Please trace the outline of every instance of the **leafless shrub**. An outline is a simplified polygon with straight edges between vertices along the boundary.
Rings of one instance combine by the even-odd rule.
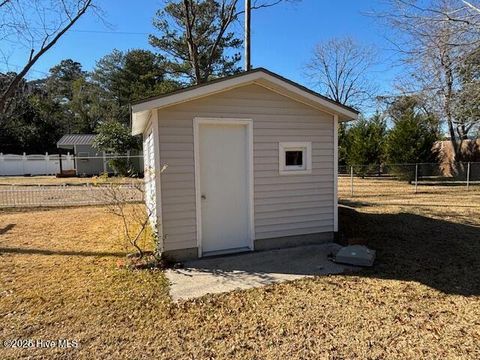
[[[121,240],[123,247],[127,249],[131,248],[135,249],[134,256],[141,258],[147,253],[149,249],[153,249],[156,243],[154,230],[150,227],[150,220],[155,208],[145,206],[144,202],[138,202],[139,198],[145,198],[144,184],[137,181],[131,181],[126,183],[124,179],[118,178],[109,178],[106,176],[101,176],[95,184],[94,182],[95,189],[94,196],[103,203],[104,203],[108,212],[118,217],[121,221],[123,236]],[[154,255],[157,255],[157,251],[153,251]]]
[[[139,182],[138,179],[113,178],[109,178],[107,174],[98,178],[98,180],[94,185],[97,189],[94,195],[102,201],[105,205],[108,212],[120,218],[123,232],[122,243],[125,248],[132,248],[136,251],[129,256],[133,261],[132,267],[137,268],[167,267],[168,263],[162,258],[163,248],[163,239],[159,239],[156,229],[162,224],[157,224],[155,191],[155,178],[160,175],[166,170],[168,166],[164,165],[157,171],[150,167],[146,167],[144,172],[145,178],[145,182]],[[142,198],[144,201],[137,201]],[[147,259],[143,260],[146,254]]]

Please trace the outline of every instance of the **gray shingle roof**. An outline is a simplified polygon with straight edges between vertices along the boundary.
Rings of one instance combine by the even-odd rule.
[[[96,136],[95,134],[67,134],[62,137],[57,143],[57,147],[65,146],[80,145],[92,145],[94,140]]]

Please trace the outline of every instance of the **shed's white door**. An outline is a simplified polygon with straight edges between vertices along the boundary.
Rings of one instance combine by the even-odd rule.
[[[226,124],[199,124],[199,163],[200,182],[201,206],[201,235],[202,253],[207,256],[209,252],[233,252],[248,249],[251,241],[249,227],[249,175],[249,165],[248,134],[246,125]]]

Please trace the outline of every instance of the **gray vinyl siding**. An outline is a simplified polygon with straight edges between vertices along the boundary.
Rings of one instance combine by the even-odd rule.
[[[259,239],[333,231],[334,192],[333,139],[333,116],[283,96],[257,85],[248,85],[243,87],[174,106],[158,111],[159,127],[159,143],[161,164],[169,165],[161,178],[163,225],[166,250],[196,247],[196,222],[193,133],[193,118],[198,117],[237,118],[253,119],[254,155],[254,203],[255,237]],[[278,151],[278,142],[312,142],[312,174],[279,176]]]
[[[77,175],[98,175],[104,172],[104,167],[103,152],[98,151],[90,145],[76,145],[76,156],[80,156],[83,158],[76,159],[76,163]]]

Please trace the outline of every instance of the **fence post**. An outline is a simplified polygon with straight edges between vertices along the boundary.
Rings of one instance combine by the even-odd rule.
[[[22,161],[22,169],[23,175],[26,175],[26,167],[27,157],[25,152],[23,152]]]
[[[470,174],[471,166],[471,162],[468,162],[467,167],[467,177],[466,181],[467,191],[469,190],[470,180]]]
[[[45,175],[50,175],[49,170],[49,155],[47,151],[45,154]]]
[[[106,154],[104,150],[102,154],[103,166],[103,172],[106,173],[107,173],[107,165]]]
[[[16,193],[18,192],[14,191],[15,189],[14,185],[11,185],[11,194],[13,202],[13,207],[16,207]]]
[[[353,165],[351,165],[350,175],[351,181],[351,197],[355,196],[354,195],[354,190],[353,175]]]
[[[417,193],[418,183],[418,163],[416,163],[415,166],[415,193]]]

